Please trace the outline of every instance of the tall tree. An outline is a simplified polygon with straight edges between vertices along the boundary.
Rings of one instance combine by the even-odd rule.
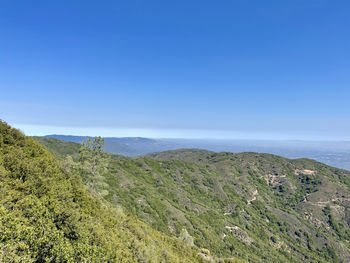
[[[104,139],[100,137],[96,137],[93,139],[89,137],[88,139],[83,142],[80,151],[80,155],[78,164],[78,168],[81,174],[86,181],[91,191],[96,191],[100,194],[104,196],[108,194],[107,187],[108,185],[104,182],[105,178],[104,176],[107,172],[108,161],[109,157],[103,150],[104,143]]]

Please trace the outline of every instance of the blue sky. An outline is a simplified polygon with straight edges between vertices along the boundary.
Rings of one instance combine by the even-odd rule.
[[[28,1],[2,0],[0,6],[0,118],[30,134],[62,133],[87,135],[208,138],[303,139],[350,140],[350,5],[350,1],[302,0],[253,1],[249,0],[191,1],[135,1]]]

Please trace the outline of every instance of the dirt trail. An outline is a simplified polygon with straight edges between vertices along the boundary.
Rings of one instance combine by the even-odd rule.
[[[256,190],[253,192],[253,196],[252,199],[246,201],[248,201],[248,204],[251,204],[252,201],[256,200],[256,196],[258,195],[258,190]]]
[[[344,206],[338,205],[329,205],[332,203],[336,201],[350,201],[350,199],[344,198],[335,198],[328,201],[324,201],[312,202],[307,200],[307,198],[309,195],[309,194],[304,198],[303,202],[308,202],[308,204],[321,207],[324,207],[328,205],[332,208],[339,208]]]

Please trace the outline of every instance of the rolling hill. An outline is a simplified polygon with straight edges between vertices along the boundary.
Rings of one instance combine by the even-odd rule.
[[[350,199],[350,172],[332,167],[309,159],[288,159],[274,155],[248,152],[235,154],[225,152],[219,153],[194,149],[177,150],[151,154],[143,157],[129,158],[118,155],[111,155],[105,176],[109,194],[104,198],[117,207],[122,207],[126,213],[137,217],[157,230],[171,237],[179,235],[182,229],[186,229],[193,238],[196,246],[210,251],[214,258],[221,259],[232,257],[252,262],[350,262],[350,221],[349,217]],[[57,140],[52,143],[43,143],[54,152],[64,153],[64,142]],[[80,145],[76,145],[74,154],[70,149],[67,153],[78,157]]]

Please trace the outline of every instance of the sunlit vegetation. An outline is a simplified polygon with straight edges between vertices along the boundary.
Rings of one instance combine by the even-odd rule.
[[[350,177],[348,172],[330,167],[310,160],[291,160],[268,154],[244,153],[240,154],[216,153],[199,150],[180,150],[153,154],[140,158],[133,159],[115,155],[109,155],[108,172],[104,174],[108,192],[104,197],[116,207],[122,207],[128,214],[136,216],[155,229],[173,237],[178,237],[189,244],[193,242],[194,246],[209,251],[211,257],[218,261],[231,260],[242,260],[254,262],[341,262],[349,256],[343,246],[348,246],[347,242],[348,227],[345,214],[339,214],[337,218],[327,216],[321,211],[329,200],[346,209],[346,201],[349,196],[346,181],[339,178]],[[72,154],[77,162],[80,154]],[[59,149],[60,145],[58,140],[54,148]],[[76,152],[78,153],[81,146],[77,145]],[[323,224],[322,229],[316,224]]]
[[[197,249],[189,246],[177,238],[162,235],[134,217],[125,215],[122,211],[109,204],[98,195],[90,192],[85,189],[82,178],[77,174],[65,172],[57,166],[57,162],[51,154],[35,141],[22,135],[19,131],[13,129],[4,123],[0,121],[0,262],[202,262]]]

